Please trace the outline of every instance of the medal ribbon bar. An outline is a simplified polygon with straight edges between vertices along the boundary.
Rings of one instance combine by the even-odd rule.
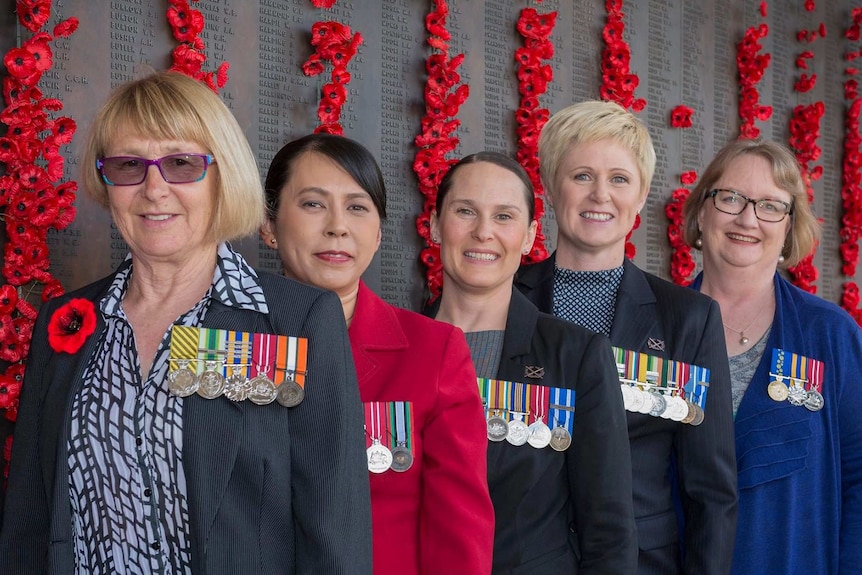
[[[575,390],[553,387],[548,389],[550,393],[549,418],[549,426],[552,428],[559,426],[565,428],[570,435],[573,430],[574,412],[576,400]]]
[[[196,360],[198,356],[199,334],[199,328],[186,326],[174,325],[171,329],[171,341],[169,353],[170,362],[169,371],[175,371],[180,368],[176,360],[185,360],[188,362],[187,367],[192,371],[199,374],[203,371],[203,366]]]

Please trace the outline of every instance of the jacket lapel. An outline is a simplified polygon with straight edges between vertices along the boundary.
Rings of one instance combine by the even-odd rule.
[[[241,402],[233,402],[223,396],[212,401],[193,395],[183,399],[183,462],[188,489],[190,521],[194,549],[192,557],[204,557],[208,536],[227,488],[244,435],[244,411],[246,406]],[[254,311],[229,308],[217,301],[212,301],[201,327],[263,333],[274,331],[262,315]]]
[[[553,314],[553,288],[556,251],[551,256],[538,263],[521,267],[516,275],[515,284],[539,310],[546,313]]]
[[[409,344],[393,309],[369,289],[364,282],[360,282],[355,311],[349,330],[352,351],[358,380],[363,397],[367,396],[368,390],[362,384],[370,381],[379,364],[376,352],[398,350],[407,348]]]
[[[643,272],[627,259],[624,259],[624,271],[617,297],[613,322],[610,334],[610,340],[614,346],[636,351],[644,349],[647,344],[650,333],[658,322],[656,311],[655,296]]]
[[[512,297],[509,306],[497,379],[532,384],[541,383],[541,379],[527,377],[527,367],[525,363],[530,355],[532,338],[535,332],[539,311],[523,294],[513,287]],[[488,455],[488,471],[499,469],[499,459],[505,450],[489,446]],[[541,368],[544,366],[529,366],[529,368]]]

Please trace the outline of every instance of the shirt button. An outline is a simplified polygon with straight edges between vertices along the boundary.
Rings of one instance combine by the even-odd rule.
[[[146,497],[150,497],[152,493],[151,489],[150,488],[146,488],[144,491],[144,494]]]
[[[137,437],[135,441],[135,442],[137,446],[141,446],[143,442],[143,441],[141,437]]]
[[[151,544],[152,549],[155,550],[159,550],[160,548],[160,542],[156,541]]]

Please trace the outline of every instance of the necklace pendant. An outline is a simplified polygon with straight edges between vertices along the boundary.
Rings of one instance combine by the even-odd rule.
[[[741,339],[740,337],[739,343],[742,345],[746,345],[750,342],[749,338],[741,334]]]

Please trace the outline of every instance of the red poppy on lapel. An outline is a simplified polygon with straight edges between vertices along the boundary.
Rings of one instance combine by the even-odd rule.
[[[56,310],[52,316],[48,326],[48,342],[52,349],[57,352],[76,353],[81,347],[86,339],[95,331],[96,323],[95,307],[91,301],[81,298],[75,298]]]

